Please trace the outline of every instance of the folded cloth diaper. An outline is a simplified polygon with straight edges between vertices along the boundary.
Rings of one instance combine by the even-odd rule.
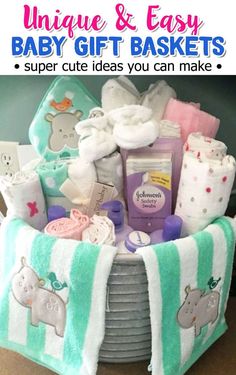
[[[164,80],[160,80],[162,81],[158,81],[154,84],[151,84],[146,92],[142,95],[140,104],[149,108],[152,109],[155,120],[160,121],[163,117],[164,111],[165,113],[166,106],[170,98],[176,98],[176,94],[175,90],[168,85]]]
[[[152,110],[143,106],[137,105],[129,105],[112,111],[108,113],[109,123],[114,127],[113,134],[116,144],[121,147],[125,149],[134,149],[146,146],[154,142],[159,134],[159,128],[158,124],[154,118]]]
[[[187,152],[184,155],[180,180],[175,213],[183,219],[183,235],[191,234],[202,230],[215,219],[225,214],[234,180],[236,167],[235,159],[229,155],[225,156],[222,161],[215,159],[205,159],[197,158],[193,153]]]
[[[159,127],[160,131],[159,138],[180,138],[181,136],[181,130],[180,125],[174,122],[167,120],[161,120],[159,123]]]
[[[123,191],[123,175],[122,160],[121,156],[119,152],[115,151],[115,152],[103,158],[96,161],[95,160],[95,165],[97,173],[98,182],[106,184],[115,186],[116,189],[119,194]]]
[[[58,197],[63,196],[63,195],[60,190],[60,186],[65,182],[68,177],[68,160],[58,160],[54,161],[41,163],[36,167],[36,171],[40,178],[44,194],[47,196],[51,196]]]
[[[138,104],[140,100],[140,95],[134,84],[125,76],[120,76],[115,79],[110,79],[103,85],[102,90],[101,96],[102,108],[107,112],[122,107],[126,105],[131,105]]]
[[[117,146],[114,139],[113,134],[113,127],[109,124],[107,115],[105,114],[103,110],[99,108],[96,108],[90,112],[90,117],[86,120],[82,121],[76,125],[76,130],[80,137],[79,142],[80,156],[88,162],[92,162],[101,158],[111,153],[116,150]]]
[[[164,114],[163,119],[169,120],[178,123],[181,127],[181,136],[184,143],[187,139],[189,134],[193,132],[201,132],[205,136],[215,138],[217,132],[221,121],[212,115],[200,110],[199,106],[192,103],[187,103],[171,98],[168,103]]]
[[[227,148],[225,144],[224,143],[209,137],[202,136],[202,134],[200,133],[191,133],[188,137],[188,138],[184,146],[184,151],[187,152],[192,152],[197,157],[203,159],[204,157],[208,159],[215,159],[222,160],[226,154],[227,152]]]
[[[115,243],[115,231],[113,222],[108,218],[105,216],[92,215],[94,216],[90,219],[90,225],[83,231],[82,235],[82,239],[83,241],[91,243],[100,245],[104,244],[109,245],[114,245]]]
[[[80,157],[72,160],[68,167],[68,177],[65,181],[60,187],[60,191],[73,203],[77,205],[88,206],[90,199],[89,200],[91,188],[93,185],[93,183],[97,181],[97,176],[95,167],[93,163],[88,162]]]
[[[45,204],[45,200],[42,189],[40,181],[38,175],[34,172],[18,172],[12,177],[2,177],[0,180],[0,190],[2,194],[6,204],[8,211],[8,215],[10,216],[22,218],[24,220],[35,229],[42,230],[47,223],[47,217]]]
[[[55,79],[49,89],[42,101],[29,129],[29,137],[31,142],[38,154],[48,161],[68,157],[78,156],[78,136],[75,130],[75,125],[82,119],[87,118],[90,110],[98,105],[97,101],[84,86],[77,77],[72,77],[62,76]]]
[[[63,218],[57,219],[52,221],[47,224],[44,230],[45,233],[49,235],[61,238],[79,240],[81,240],[83,230],[88,227],[90,221],[88,216],[83,214],[77,210],[73,210],[71,213],[71,217],[69,218]]]

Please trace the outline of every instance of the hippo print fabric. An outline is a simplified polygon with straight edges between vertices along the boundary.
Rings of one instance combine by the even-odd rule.
[[[153,375],[183,375],[199,357],[224,333],[227,328],[224,315],[226,308],[231,278],[235,244],[236,224],[236,219],[221,217],[203,231],[185,238],[136,250],[143,258],[147,273],[148,280],[152,333],[152,355],[151,366]]]
[[[12,219],[6,218],[1,225],[0,240],[0,346],[17,352],[59,374],[68,375],[95,375],[96,373],[99,350],[104,337],[106,296],[107,281],[116,252],[116,248],[109,246],[101,246],[70,240],[61,239],[43,234],[28,225],[20,219]]]
[[[35,149],[38,154],[48,161],[68,157],[78,156],[78,143],[79,137],[75,130],[75,125],[81,120],[87,118],[91,109],[98,106],[98,102],[96,100],[83,85],[78,78],[62,76],[55,79],[42,101],[29,129],[29,134],[30,140]]]

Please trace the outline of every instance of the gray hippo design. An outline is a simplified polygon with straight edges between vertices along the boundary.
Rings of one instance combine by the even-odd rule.
[[[181,327],[186,329],[195,326],[195,336],[198,336],[201,332],[201,328],[211,322],[213,324],[216,320],[218,316],[218,312],[220,296],[219,292],[215,291],[212,291],[206,294],[202,290],[198,289],[192,289],[188,285],[185,290],[186,292],[186,298],[184,302],[178,311],[177,316],[177,320]]]
[[[59,295],[43,287],[44,281],[40,279],[34,270],[26,264],[26,260],[23,256],[21,259],[21,269],[13,276],[12,283],[12,292],[15,299],[23,306],[31,309],[31,324],[38,327],[39,321],[55,327],[55,333],[59,336],[63,337],[64,335],[66,319],[66,305]]]
[[[79,137],[75,130],[75,126],[81,118],[83,114],[79,109],[74,112],[61,112],[56,114],[48,113],[45,115],[45,119],[50,123],[52,131],[49,138],[49,142],[48,146],[52,151],[57,152],[61,151],[65,145],[73,149],[78,148]]]

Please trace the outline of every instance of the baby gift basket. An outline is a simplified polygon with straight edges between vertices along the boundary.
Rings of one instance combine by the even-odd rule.
[[[184,374],[191,366],[226,330],[225,314],[231,279],[235,242],[236,220],[224,216],[234,181],[236,166],[234,157],[227,154],[227,145],[215,139],[221,121],[201,109],[199,104],[182,102],[177,97],[176,91],[164,81],[153,83],[142,95],[127,77],[110,78],[101,89],[101,105],[75,77],[59,77],[53,83],[46,94],[29,129],[31,143],[39,154],[39,159],[28,164],[12,177],[0,177],[0,188],[7,207],[7,214],[0,229],[0,346],[15,351],[59,374],[96,375],[98,362],[125,363],[150,359],[149,370],[155,375]]]

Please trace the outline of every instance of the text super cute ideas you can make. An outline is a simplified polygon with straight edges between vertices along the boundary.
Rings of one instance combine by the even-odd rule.
[[[162,10],[159,5],[151,5],[147,6],[147,11],[144,16],[145,20],[145,32],[149,35],[144,37],[138,34],[138,26],[135,21],[135,14],[130,14],[123,4],[115,4],[115,18],[108,21],[114,23],[115,31],[115,35],[105,35],[107,22],[102,15],[98,14],[92,16],[80,14],[74,15],[63,14],[59,9],[55,9],[54,14],[43,14],[37,6],[24,5],[23,20],[23,25],[26,30],[44,30],[46,35],[33,37],[31,36],[26,37],[16,36],[12,36],[12,56],[50,56],[53,54],[57,56],[62,56],[65,43],[73,41],[73,50],[76,55],[82,57],[88,56],[101,57],[108,48],[111,49],[114,56],[120,56],[121,52],[122,44],[124,40],[129,43],[130,56],[146,56],[150,55],[157,56],[207,56],[214,55],[219,57],[225,55],[225,39],[221,36],[211,36],[199,35],[204,25],[202,20],[196,15],[189,14],[185,15],[181,15],[163,14]],[[87,37],[84,32],[91,32],[94,36]],[[126,30],[129,30],[129,36],[124,34]],[[83,36],[79,34],[83,31]]]

